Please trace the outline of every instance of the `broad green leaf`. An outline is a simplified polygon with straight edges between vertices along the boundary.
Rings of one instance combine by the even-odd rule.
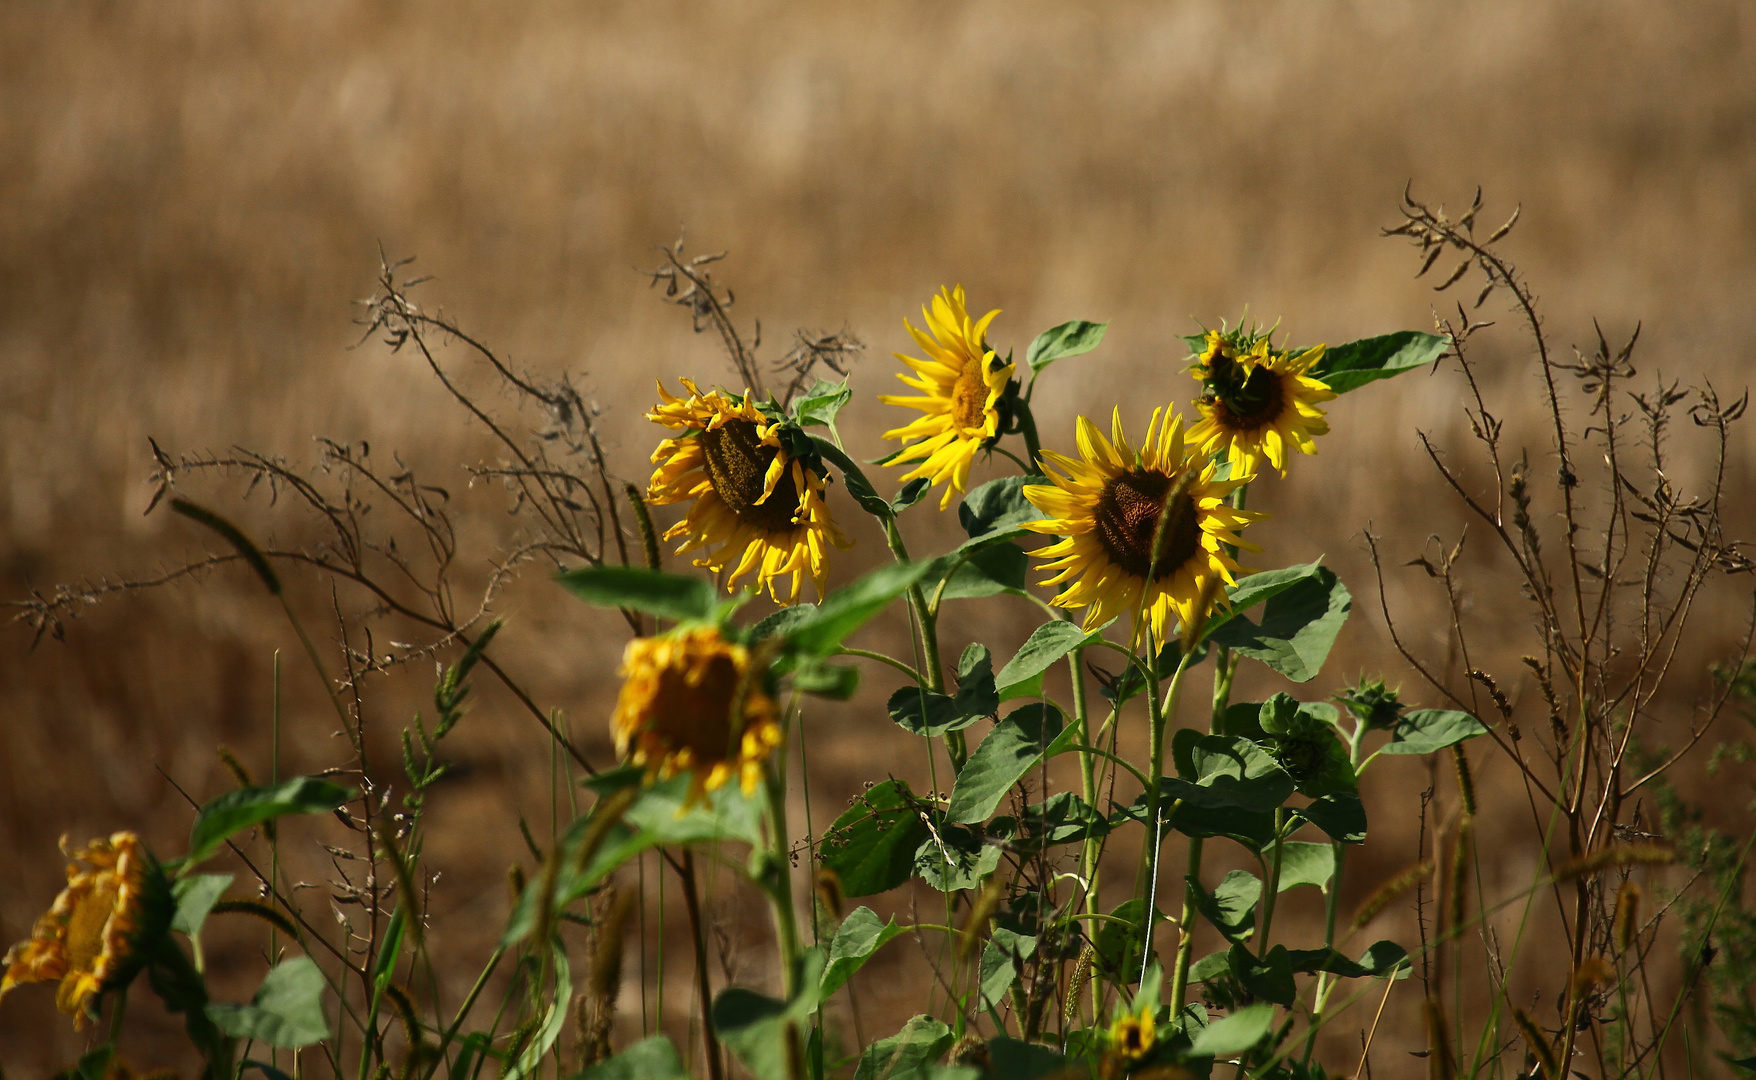
[[[1195,772],[1194,791],[1184,796],[1190,801],[1209,808],[1229,807],[1258,812],[1271,811],[1279,807],[1294,791],[1293,780],[1267,751],[1250,740],[1226,736],[1204,736],[1191,747],[1190,756]]]
[[[851,897],[869,896],[900,886],[913,875],[916,851],[929,836],[928,831],[912,804],[913,796],[905,782],[892,779],[880,782],[857,799],[850,808],[837,818],[825,835],[820,854],[820,864],[838,874],[844,895]]]
[[[1319,561],[1260,572],[1243,577],[1226,590],[1231,612],[1217,612],[1210,620],[1208,633],[1234,614],[1243,612],[1319,575],[1324,568]]]
[[[871,909],[863,906],[856,909],[843,919],[830,944],[827,962],[821,979],[820,996],[826,999],[845,984],[884,944],[904,931],[892,919],[883,923]]]
[[[1038,627],[996,676],[995,680],[1002,700],[1040,695],[1043,674],[1056,662],[1073,650],[1096,640],[1101,636],[1102,628],[1091,632],[1081,629],[1078,624],[1061,620],[1053,620]]]
[[[1229,948],[1206,955],[1192,964],[1189,973],[1190,982],[1203,982],[1231,975],[1230,953]]]
[[[1288,956],[1293,970],[1308,973],[1327,972],[1349,978],[1376,977],[1406,978],[1410,971],[1410,961],[1405,949],[1391,941],[1381,940],[1373,945],[1356,961],[1349,959],[1333,949],[1291,950]]]
[[[816,618],[816,606],[809,604],[796,604],[779,610],[767,616],[749,628],[744,633],[745,643],[752,644],[777,635],[784,637],[797,628]]]
[[[716,996],[711,1013],[711,1022],[722,1040],[756,1080],[788,1080],[786,1030],[789,1023],[801,1030],[822,999],[820,988],[826,958],[822,948],[809,948],[802,954],[795,969],[795,996],[784,1003],[742,987],[730,987]]]
[[[1026,361],[1033,372],[1039,373],[1057,360],[1087,353],[1096,348],[1103,340],[1109,324],[1075,320],[1057,326],[1038,335],[1027,348]]]
[[[1146,908],[1145,902],[1138,898],[1123,902],[1109,912],[1110,918],[1102,921],[1093,942],[1095,958],[1107,978],[1121,986],[1131,986],[1140,982],[1142,967],[1142,915]],[[1153,912],[1154,925],[1168,921],[1167,917],[1155,908]],[[1155,948],[1162,943],[1160,936],[1163,932],[1155,928]]]
[[[1292,777],[1299,793],[1312,798],[1320,798],[1337,792],[1357,789],[1357,777],[1347,749],[1337,735],[1335,708],[1327,703],[1299,703],[1285,693],[1277,693],[1261,706],[1257,723],[1263,733],[1262,742]]]
[[[998,534],[1017,534],[1022,523],[1044,520],[1045,515],[1027,500],[1022,493],[1023,487],[1046,484],[1047,480],[1040,476],[1012,476],[987,482],[969,492],[958,509],[959,520],[971,538],[980,538]]]
[[[947,810],[948,820],[968,824],[986,821],[1015,783],[1039,763],[1062,730],[1063,721],[1059,709],[1038,702],[1015,710],[995,727],[969,757],[956,779]]]
[[[1244,942],[1253,935],[1255,924],[1254,912],[1263,890],[1262,881],[1246,871],[1233,869],[1211,893],[1200,887],[1198,879],[1187,879],[1197,887],[1195,895],[1198,910],[1230,942]]]
[[[1316,572],[1271,597],[1265,605],[1259,624],[1239,614],[1214,629],[1210,640],[1262,662],[1294,682],[1308,681],[1318,673],[1351,609],[1351,594],[1333,573],[1321,566]]]
[[[942,893],[974,888],[998,867],[1001,855],[1000,846],[981,842],[969,829],[941,821],[937,826],[937,836],[929,833],[916,850],[913,870],[928,884]]]
[[[1468,713],[1452,710],[1416,710],[1405,714],[1394,730],[1392,741],[1382,748],[1381,753],[1396,755],[1418,755],[1432,753],[1486,733],[1488,729]]]
[[[554,990],[542,1012],[537,1026],[525,1043],[522,1051],[503,1074],[504,1080],[520,1080],[524,1077],[541,1074],[544,1061],[554,1047],[571,1016],[570,1004],[573,988],[570,966],[564,951],[558,944],[549,951],[554,973]]]
[[[1282,944],[1271,947],[1265,955],[1258,957],[1243,945],[1233,944],[1229,956],[1232,972],[1244,989],[1257,1000],[1273,1002],[1285,1006],[1291,1006],[1297,992],[1289,951]]]
[[[183,865],[190,868],[211,857],[226,840],[238,833],[285,815],[322,813],[334,810],[352,797],[347,789],[314,777],[297,777],[272,787],[247,786],[223,794],[202,807],[193,826],[189,853]]]
[[[912,685],[899,688],[887,702],[887,712],[897,724],[910,732],[927,737],[936,737],[948,731],[961,730],[981,719],[994,715],[1000,704],[995,688],[990,654],[985,646],[971,643],[959,660],[957,696],[952,697]]]
[[[211,1004],[206,1007],[206,1016],[225,1034],[293,1050],[328,1039],[329,1031],[321,1000],[325,986],[322,973],[310,958],[298,957],[283,962],[269,970],[251,1004]]]
[[[984,948],[979,965],[980,1004],[982,1008],[1001,1010],[1007,1000],[1009,990],[1021,974],[1023,962],[1034,955],[1038,942],[1035,936],[1022,935],[1003,927],[995,926]]]
[[[1248,1006],[1218,1020],[1212,1021],[1195,1036],[1191,1050],[1193,1054],[1216,1058],[1235,1058],[1255,1047],[1267,1036],[1272,1025],[1275,1010],[1271,1004],[1262,1003]]]
[[[1352,844],[1363,843],[1366,837],[1367,819],[1358,791],[1340,791],[1313,801],[1307,806],[1295,809],[1292,813],[1316,826],[1336,841]]]
[[[793,670],[792,677],[793,685],[801,691],[833,700],[848,700],[858,687],[860,675],[858,668],[845,664],[829,663],[813,657],[803,657]]]
[[[177,880],[172,887],[176,910],[171,922],[171,929],[183,933],[191,938],[198,937],[206,918],[235,878],[230,874],[194,875]]]
[[[854,1080],[885,1080],[913,1077],[917,1071],[934,1062],[955,1043],[955,1034],[943,1023],[927,1014],[919,1014],[908,1021],[898,1034],[873,1042],[862,1054],[854,1075]]]
[[[1001,542],[977,549],[966,558],[957,559],[940,593],[941,600],[979,598],[1010,592],[1021,592],[1025,588],[1028,560],[1023,549],[1010,542]],[[928,588],[929,597],[934,590]]]
[[[1335,873],[1335,853],[1332,844],[1297,841],[1286,841],[1281,844],[1279,892],[1301,885],[1313,885],[1326,893]]]
[[[712,583],[702,578],[665,573],[637,567],[604,565],[583,567],[558,574],[557,579],[561,585],[576,596],[596,606],[637,610],[676,621],[706,621],[714,619],[719,611],[718,596]]]
[[[1009,1080],[1032,1080],[1065,1074],[1067,1059],[1049,1047],[1038,1043],[1024,1041],[1001,1034],[987,1043],[989,1063],[987,1076]]]
[[[918,581],[932,566],[932,562],[917,562],[903,565],[889,565],[872,572],[833,592],[789,629],[788,638],[791,644],[801,652],[821,656],[828,655],[841,645],[845,639],[877,615]]]
[[[1274,839],[1275,817],[1272,811],[1248,811],[1229,806],[1207,807],[1179,800],[1183,795],[1200,791],[1190,783],[1179,778],[1163,778],[1161,782],[1160,811],[1165,830],[1173,829],[1191,838],[1224,837],[1235,841],[1254,851],[1259,851]],[[1146,807],[1146,796],[1143,792],[1129,807],[1116,807],[1119,812],[1112,825],[1123,819],[1148,826],[1150,820]]]
[[[1323,381],[1337,394],[1346,393],[1368,383],[1433,363],[1444,354],[1450,343],[1446,338],[1415,331],[1401,331],[1390,334],[1351,342],[1329,348],[1308,374]]]
[[[1029,806],[1021,824],[1037,845],[1051,845],[1080,842],[1105,835],[1110,831],[1110,823],[1094,808],[1087,804],[1073,791],[1061,791],[1042,802]]]
[[[932,485],[928,477],[918,477],[904,484],[889,504],[892,515],[897,514],[921,501],[930,490]]]
[[[690,1080],[673,1043],[667,1035],[653,1035],[626,1048],[620,1053],[573,1076],[570,1080]]]
[[[818,379],[814,386],[794,399],[791,406],[794,419],[801,427],[818,426],[827,426],[833,431],[837,414],[851,400],[852,391],[845,379],[839,383]]]

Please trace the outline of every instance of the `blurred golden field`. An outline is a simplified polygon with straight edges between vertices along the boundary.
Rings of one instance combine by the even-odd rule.
[[[1542,294],[1550,337],[1563,347],[1641,330],[1640,371],[1742,391],[1756,364],[1756,8],[1731,0],[1675,5],[1570,2],[980,3],[412,3],[324,0],[277,7],[188,0],[162,5],[13,3],[0,10],[0,553],[5,599],[103,574],[148,577],[209,542],[151,500],[149,436],[173,453],[246,446],[302,467],[319,459],[313,436],[369,445],[451,493],[474,576],[510,531],[506,495],[462,471],[493,451],[413,357],[361,339],[356,301],[371,294],[381,250],[434,277],[414,292],[524,369],[576,378],[598,404],[614,476],[643,483],[657,430],[641,418],[657,379],[731,380],[718,348],[640,276],[680,234],[692,253],[723,249],[740,328],[762,321],[765,359],[778,359],[795,327],[850,331],[868,343],[841,426],[855,458],[879,457],[903,324],[941,284],[964,283],[975,309],[1004,308],[991,337],[1003,349],[1069,318],[1111,321],[1103,348],[1044,376],[1043,442],[1066,446],[1075,414],[1120,411],[1132,430],[1158,405],[1191,397],[1179,335],[1247,313],[1308,344],[1432,326],[1436,298],[1403,244],[1379,238],[1404,189],[1462,207],[1481,184],[1493,224],[1524,207],[1508,249]],[[266,775],[273,653],[284,653],[282,773],[343,763],[349,751],[279,614],[242,571],[223,569],[194,582],[108,600],[36,647],[22,626],[0,648],[0,944],[24,937],[60,880],[55,840],[136,828],[161,852],[178,852],[197,801],[231,785],[216,745]],[[1265,566],[1323,557],[1354,590],[1354,613],[1322,685],[1381,670],[1422,699],[1386,637],[1361,530],[1384,537],[1391,603],[1407,618],[1412,646],[1444,662],[1443,599],[1407,561],[1435,534],[1452,544],[1466,520],[1421,453],[1415,429],[1465,453],[1460,381],[1416,373],[1336,403],[1320,455],[1266,488]],[[549,839],[551,746],[499,688],[485,682],[452,750],[463,768],[434,794],[434,948],[457,959],[441,977],[461,996],[505,919],[507,866],[528,858],[518,823]],[[503,598],[502,659],[601,765],[623,627],[565,597],[535,565]],[[854,702],[808,713],[817,828],[888,771],[929,786],[918,743],[884,717],[886,678],[874,671]],[[1415,859],[1413,805],[1427,772],[1412,759],[1381,770],[1367,796],[1375,831],[1351,873],[1361,891]],[[0,1067],[16,1078],[67,1065],[83,1044],[42,993],[21,991],[0,1005]],[[1512,677],[1529,623],[1504,567],[1472,536],[1465,612],[1494,650],[1476,664]],[[1528,349],[1509,319],[1478,343],[1501,399],[1530,399],[1507,423],[1545,478],[1550,469]],[[859,983],[867,1037],[917,1011],[921,951],[901,938]],[[1749,579],[1734,579],[1700,605],[1677,715],[1743,628]],[[425,702],[432,672],[419,665],[368,685],[366,710],[385,780],[395,779],[396,733]],[[310,542],[314,524],[265,490],[219,485],[191,492],[267,541]],[[944,625],[951,655],[973,639],[1006,656],[1039,620],[1022,600]],[[1382,1075],[1418,1068],[1418,998],[1391,998]],[[726,964],[738,977],[742,944],[768,933],[762,915],[720,895]],[[682,1040],[691,1005],[681,944],[667,958],[666,1020]],[[215,971],[254,969],[261,934],[235,926],[211,959]],[[141,1064],[181,1064],[165,1019],[130,1036]],[[958,533],[930,500],[904,520],[919,551]],[[882,536],[862,521],[836,582],[881,559]],[[1745,778],[1726,772],[1714,810],[1749,830]],[[307,576],[292,586],[315,626],[331,621],[330,584]],[[454,349],[461,376],[510,417],[517,409]],[[1674,478],[1686,487],[1706,468],[1678,429]],[[1756,486],[1749,441],[1729,464],[1729,492]],[[1528,879],[1535,851],[1501,846],[1507,883]],[[1359,1046],[1350,1020],[1330,1039],[1340,1069]],[[1510,789],[1511,771],[1482,754],[1482,785]],[[324,863],[310,858],[311,908],[323,915]],[[630,988],[622,1032],[636,1033],[644,1006]],[[1727,510],[1737,535],[1756,534],[1748,505]],[[330,822],[286,827],[312,844]],[[872,632],[904,636],[900,615]]]

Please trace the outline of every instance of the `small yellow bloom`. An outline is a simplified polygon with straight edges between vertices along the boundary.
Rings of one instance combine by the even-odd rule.
[[[5,954],[0,998],[20,984],[57,982],[57,1008],[74,1018],[75,1027],[82,1028],[95,1011],[95,1001],[105,992],[123,985],[137,973],[143,960],[138,951],[150,922],[158,922],[153,910],[166,908],[147,895],[155,883],[162,892],[164,885],[137,835],[131,832],[117,832],[107,839],[95,839],[85,848],[69,852],[65,837],[61,846],[71,860],[66,869],[68,884],[57,897],[49,911],[38,919],[28,940],[16,944]]]
[[[912,440],[889,464],[921,463],[901,478],[905,481],[927,476],[932,484],[946,484],[940,509],[966,489],[970,467],[977,453],[999,436],[999,402],[1017,365],[1004,363],[986,346],[985,331],[1000,310],[991,311],[978,320],[972,320],[967,310],[963,286],[942,290],[923,311],[926,330],[918,330],[905,320],[905,327],[926,355],[925,361],[896,353],[919,377],[898,374],[897,378],[923,395],[881,395],[880,402],[916,409],[926,414],[907,425],[885,432],[885,439]]]
[[[1315,437],[1329,432],[1324,412],[1314,404],[1336,397],[1326,384],[1306,374],[1326,353],[1322,344],[1297,355],[1271,351],[1267,337],[1234,341],[1216,331],[1208,331],[1204,350],[1190,373],[1203,382],[1203,394],[1196,406],[1204,418],[1190,429],[1188,439],[1204,453],[1213,454],[1224,451],[1235,475],[1256,474],[1264,458],[1284,476],[1290,447],[1306,454],[1316,454]]]
[[[1030,554],[1050,561],[1043,568],[1062,571],[1041,584],[1052,585],[1078,578],[1051,602],[1067,609],[1088,608],[1083,625],[1087,630],[1143,609],[1157,641],[1164,642],[1172,615],[1185,627],[1196,625],[1220,591],[1241,569],[1222,545],[1259,551],[1239,538],[1237,531],[1267,515],[1235,509],[1226,503],[1227,496],[1251,478],[1242,476],[1226,481],[1215,480],[1216,464],[1189,456],[1180,416],[1155,409],[1140,452],[1127,443],[1117,410],[1112,416],[1112,439],[1106,439],[1086,416],[1077,418],[1077,441],[1082,461],[1044,450],[1049,485],[1026,485],[1021,492],[1047,519],[1024,524],[1024,528],[1064,538]]]
[[[761,672],[752,670],[752,659],[747,648],[725,640],[713,627],[692,627],[661,637],[634,639],[626,648],[621,673],[625,679],[611,723],[618,752],[635,765],[644,766],[649,776],[663,779],[687,771],[692,778],[687,804],[695,803],[736,775],[746,795],[754,791],[762,776],[762,767],[781,740],[777,705],[761,684]]]
[[[1115,1053],[1130,1060],[1136,1060],[1145,1056],[1152,1050],[1156,1039],[1155,1019],[1150,1009],[1144,1008],[1137,1014],[1124,1013],[1115,1020],[1110,1029],[1110,1040]]]
[[[828,545],[844,549],[851,546],[831,520],[824,498],[825,478],[788,454],[779,436],[783,421],[769,421],[756,407],[748,390],[740,402],[717,390],[703,394],[691,380],[682,379],[688,398],[673,397],[659,384],[661,403],[646,415],[649,420],[685,433],[661,442],[650,460],[659,466],[651,477],[647,499],[655,505],[691,502],[687,516],[664,533],[665,540],[683,538],[678,554],[707,548],[694,564],[717,573],[731,567],[726,583],[729,591],[749,572],[778,604],[798,603],[804,578],[809,577],[820,598],[825,592]],[[783,599],[775,583],[789,576],[791,580]]]

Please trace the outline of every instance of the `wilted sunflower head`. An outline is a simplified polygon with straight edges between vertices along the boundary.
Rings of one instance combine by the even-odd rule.
[[[1240,329],[1227,333],[1208,331],[1203,349],[1190,371],[1202,384],[1202,394],[1196,405],[1203,418],[1189,431],[1188,439],[1204,453],[1225,453],[1235,474],[1255,474],[1264,459],[1284,476],[1289,446],[1305,454],[1316,454],[1314,437],[1329,432],[1323,411],[1314,404],[1336,397],[1326,384],[1306,374],[1326,353],[1322,345],[1295,355],[1271,350],[1268,337]]]
[[[1227,504],[1227,496],[1250,479],[1215,480],[1216,464],[1189,457],[1179,415],[1155,409],[1139,452],[1127,443],[1117,410],[1112,416],[1112,439],[1106,439],[1087,417],[1078,417],[1076,438],[1081,460],[1044,450],[1050,484],[1025,486],[1022,493],[1047,519],[1024,524],[1025,528],[1063,538],[1030,554],[1050,561],[1043,568],[1062,571],[1042,584],[1052,585],[1078,578],[1051,602],[1065,608],[1088,608],[1083,626],[1090,630],[1122,615],[1141,613],[1149,620],[1156,641],[1164,642],[1172,615],[1186,627],[1197,625],[1240,568],[1224,546],[1260,550],[1241,541],[1237,531],[1267,515],[1238,510]]]
[[[897,376],[921,395],[881,395],[881,402],[920,410],[925,414],[909,424],[886,432],[884,439],[916,440],[897,453],[887,464],[919,463],[903,480],[925,477],[933,484],[946,484],[940,508],[948,506],[955,493],[964,492],[974,455],[999,436],[1000,404],[1016,365],[1003,362],[985,343],[985,331],[1000,310],[991,311],[976,321],[967,312],[964,288],[960,286],[944,289],[923,310],[926,330],[918,330],[905,320],[905,326],[926,355],[926,360],[894,354],[918,374]]]
[[[1112,1051],[1118,1055],[1131,1060],[1138,1060],[1152,1051],[1156,1037],[1155,1016],[1150,1008],[1142,1008],[1139,1013],[1123,1013],[1112,1023],[1109,1034]]]
[[[797,603],[807,575],[821,597],[825,588],[828,545],[845,549],[850,545],[831,520],[824,499],[827,469],[805,450],[810,444],[801,431],[785,420],[767,417],[748,394],[738,401],[717,390],[703,394],[691,380],[682,379],[688,398],[673,397],[659,384],[660,402],[646,418],[683,433],[661,442],[650,459],[658,466],[651,479],[646,499],[655,505],[691,502],[687,516],[664,533],[665,540],[682,539],[678,554],[702,550],[694,565],[718,572],[731,568],[726,584],[729,591],[749,572],[778,604]],[[775,583],[790,576],[790,585],[783,598]]]
[[[633,764],[645,767],[650,778],[665,778],[687,771],[692,777],[687,803],[692,805],[736,775],[745,793],[754,792],[765,762],[782,740],[776,704],[763,685],[763,677],[746,647],[726,640],[712,627],[686,627],[666,636],[631,640],[627,646],[621,672],[625,679],[611,723],[618,751]]]
[[[156,940],[166,933],[170,916],[170,889],[158,865],[133,832],[117,832],[110,837],[94,839],[84,848],[70,851],[65,837],[61,847],[68,856],[67,883],[49,910],[37,920],[30,938],[16,944],[6,953],[0,978],[0,998],[19,984],[57,982],[57,1007],[83,1029],[102,994],[125,986],[139,972]]]

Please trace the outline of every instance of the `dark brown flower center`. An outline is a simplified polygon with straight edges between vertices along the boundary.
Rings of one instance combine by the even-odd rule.
[[[984,358],[976,358],[966,362],[953,387],[952,394],[952,411],[953,423],[958,431],[967,428],[980,428],[985,426],[987,402],[989,391],[984,375],[986,363]]]
[[[1195,501],[1186,493],[1171,495],[1174,478],[1158,470],[1134,469],[1110,481],[1099,498],[1094,513],[1096,533],[1112,563],[1134,577],[1156,581],[1168,576],[1199,552],[1200,532]],[[1153,543],[1161,512],[1170,514],[1161,536],[1158,558],[1153,560]]]
[[[732,758],[738,743],[738,733],[731,730],[731,707],[739,687],[739,674],[732,657],[723,654],[710,657],[687,671],[674,668],[666,668],[657,681],[657,689],[647,707],[650,731],[657,735],[673,750],[690,749],[696,762],[710,763]]]
[[[1208,395],[1223,405],[1229,418],[1228,426],[1237,430],[1251,430],[1265,426],[1278,419],[1286,403],[1285,387],[1281,375],[1262,365],[1243,365],[1229,359],[1216,357],[1210,368],[1214,376],[1207,381]]]
[[[769,498],[761,503],[766,474],[779,451],[776,447],[762,445],[755,422],[741,419],[728,421],[717,429],[703,431],[699,437],[703,450],[709,479],[720,498],[739,518],[767,532],[789,531],[794,527],[793,518],[800,505],[799,494],[789,469],[778,482]]]

